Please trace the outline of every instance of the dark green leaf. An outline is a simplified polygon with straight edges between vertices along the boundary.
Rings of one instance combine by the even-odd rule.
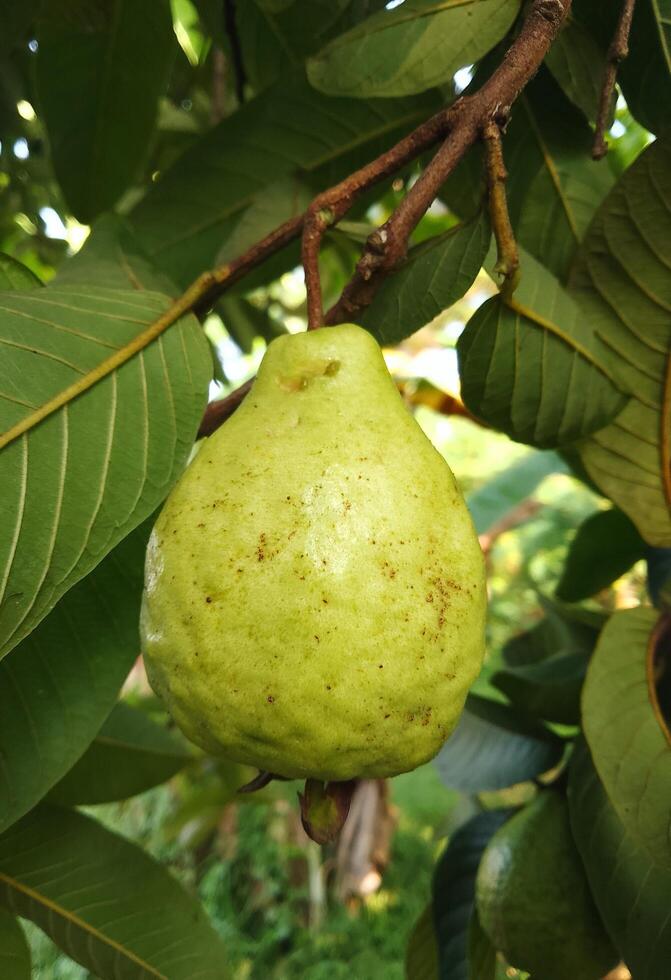
[[[42,8],[38,29],[37,79],[42,116],[49,136],[53,165],[68,204],[79,219],[88,223],[100,212],[111,207],[137,174],[146,157],[155,122],[159,98],[165,87],[175,48],[169,0],[82,0],[74,5],[71,0],[52,0]]]
[[[193,757],[187,747],[172,734],[149,719],[144,712],[120,701],[104,723],[100,731],[84,754],[48,794],[49,801],[61,805],[95,804],[126,799],[167,780],[191,761]]]
[[[180,473],[192,447],[206,399],[212,364],[208,346],[196,317],[186,316],[149,344],[137,350],[137,338],[153,324],[170,303],[165,296],[150,292],[74,286],[1,294],[0,299],[0,335],[4,352],[0,365],[0,430],[12,438],[0,452],[0,496],[5,516],[0,531],[0,656],[21,640],[54,605],[60,596],[99,562],[107,552],[156,508]],[[123,365],[100,379],[97,372],[107,358],[129,354]],[[64,398],[63,405],[40,422],[39,409],[58,395]],[[76,398],[71,386],[90,378],[94,384]],[[10,436],[16,424],[28,426],[22,434]]]
[[[386,279],[370,307],[364,312],[361,322],[383,344],[395,344],[429,322],[464,295],[473,283],[481,268],[488,250],[491,234],[488,218],[483,215],[470,223],[456,226],[443,234],[429,239],[411,250],[404,265],[394,274]]]
[[[480,59],[506,34],[519,10],[519,0],[407,0],[399,9],[381,11],[334,40],[308,62],[308,78],[316,88],[333,95],[344,95],[361,98],[404,95],[421,92],[450,80],[457,70]]]
[[[521,266],[521,284],[512,299],[506,300],[500,295],[485,302],[471,318],[458,341],[459,368],[464,402],[473,414],[517,440],[541,447],[552,447],[572,442],[604,426],[625,406],[626,398],[615,384],[581,310],[555,278],[529,255],[523,254]]]
[[[555,654],[537,663],[508,668],[493,673],[491,683],[505,694],[513,704],[532,716],[545,720],[570,725],[578,725],[580,720],[580,696],[588,662],[584,653]]]
[[[587,657],[594,649],[601,629],[607,617],[607,613],[600,613],[579,609],[570,609],[553,602],[542,596],[538,596],[546,616],[530,629],[509,639],[503,649],[503,656],[506,663],[513,667],[531,665],[557,654],[581,653]]]
[[[327,98],[311,89],[302,76],[286,78],[243,107],[194,144],[154,185],[130,217],[146,253],[180,283],[188,282],[214,262],[250,205],[264,189],[299,170],[311,172],[343,159],[350,165],[349,154],[367,144],[382,141],[389,147],[399,131],[406,132],[435,110],[439,103],[434,93],[419,99],[375,100],[370,101]],[[287,211],[291,212],[293,200],[286,200]]]
[[[116,701],[121,686],[139,652],[138,626],[145,551],[151,522],[146,522],[119,544],[93,572],[69,591],[39,626],[0,663],[0,757],[4,760],[0,772],[0,829],[4,829],[32,808],[84,753]]]
[[[620,819],[595,771],[589,752],[583,742],[575,751],[570,768],[569,799],[572,831],[583,860],[594,899],[608,931],[636,980],[657,980],[666,975],[671,957],[671,921],[668,898],[671,893],[671,872],[659,862],[628,831]]]
[[[628,835],[661,867],[671,872],[671,824],[669,810],[671,795],[671,735],[663,720],[655,694],[653,644],[659,612],[646,607],[616,612],[604,627],[589,667],[582,697],[583,728],[599,778]]]
[[[438,980],[438,959],[436,939],[433,922],[432,904],[429,904],[415,923],[411,931],[406,949],[405,966],[405,974],[406,980]]]
[[[606,60],[604,52],[587,28],[580,22],[569,17],[557,38],[551,46],[545,59],[545,63],[570,100],[581,109],[588,120],[595,120],[598,109]]]
[[[24,933],[18,920],[15,916],[3,909],[0,909],[0,976],[5,980],[31,980],[31,954]]]
[[[566,472],[565,464],[557,454],[551,451],[539,452],[530,452],[469,494],[466,501],[478,535],[484,534],[497,522],[533,493],[544,480],[552,474]]]
[[[153,266],[135,238],[129,225],[121,216],[109,212],[96,221],[82,249],[60,267],[55,282],[58,286],[87,285],[94,283],[98,286],[120,289],[151,290],[173,297],[180,292],[169,278]]]
[[[575,602],[590,597],[608,586],[627,571],[635,562],[644,557],[645,545],[631,520],[619,510],[615,508],[607,511],[599,511],[587,518],[579,528],[573,540],[556,593],[559,598],[567,602]]]
[[[469,927],[468,942],[468,973],[467,980],[505,980],[506,974],[504,966],[498,959],[496,951],[481,925],[477,909],[475,906],[472,911]]]
[[[8,255],[0,253],[0,290],[4,291],[11,290],[27,290],[36,288],[43,285],[39,278],[29,269],[19,261]]]
[[[255,338],[259,337],[269,341],[285,332],[281,324],[273,319],[267,310],[259,308],[248,300],[237,296],[225,296],[217,303],[217,309],[227,330],[233,339],[245,353],[251,353]]]
[[[571,281],[571,292],[594,331],[601,348],[600,358],[621,389],[631,396],[628,405],[614,421],[579,447],[586,470],[595,483],[630,517],[648,543],[661,547],[671,545],[671,480],[669,476],[669,446],[671,442],[670,380],[671,310],[671,140],[659,139],[641,154],[633,165],[624,173],[599,210],[580,249]]]
[[[27,44],[30,37],[30,30],[32,26],[40,5],[40,0],[0,0],[0,23],[2,27],[0,34],[0,53],[5,54],[18,46]]]
[[[209,924],[200,905],[184,891],[171,875],[137,846],[112,833],[79,812],[42,804],[0,837],[0,901],[15,912],[30,919],[43,929],[69,956],[100,977],[122,980],[160,980],[223,980],[228,975],[223,944]]]
[[[457,727],[436,757],[434,761],[442,780],[447,786],[467,792],[502,789],[531,779],[553,768],[563,756],[563,743],[540,724],[534,722],[512,707],[474,695],[468,695],[465,708]]]
[[[506,821],[513,811],[506,809],[498,809],[480,813],[459,828],[450,840],[435,868],[433,879],[433,918],[438,948],[440,980],[474,980],[478,975],[469,969],[469,934],[475,899],[475,879],[482,854],[492,836]],[[485,980],[486,975],[480,967],[480,980]]]

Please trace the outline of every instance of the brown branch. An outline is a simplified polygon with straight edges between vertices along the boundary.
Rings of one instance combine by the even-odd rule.
[[[437,195],[442,185],[477,138],[486,121],[507,113],[520,92],[536,73],[571,6],[571,0],[534,0],[522,27],[500,64],[480,90],[470,97],[461,97],[447,112],[447,138],[418,180],[389,219],[370,236],[352,279],[337,302],[324,317],[327,324],[335,324],[353,318],[370,303],[381,282],[405,257],[410,235]]]
[[[608,150],[608,145],[605,139],[605,134],[608,124],[612,99],[619,66],[629,53],[628,42],[634,12],[635,0],[623,0],[620,16],[608,51],[606,66],[603,77],[592,152],[592,157],[596,160],[603,158]]]
[[[519,277],[519,253],[509,215],[505,186],[508,176],[503,157],[501,129],[499,122],[492,119],[486,122],[482,131],[482,138],[484,143],[490,217],[497,246],[497,261],[494,271],[504,278],[499,290],[506,297],[510,297],[517,286]]]

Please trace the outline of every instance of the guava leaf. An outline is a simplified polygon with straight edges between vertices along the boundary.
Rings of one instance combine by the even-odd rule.
[[[108,831],[91,818],[77,811],[41,804],[0,837],[0,902],[16,913],[37,923],[70,957],[98,976],[132,980],[152,978],[178,980],[223,980],[228,975],[223,944],[207,920],[199,902],[186,893],[182,886],[141,848]]]

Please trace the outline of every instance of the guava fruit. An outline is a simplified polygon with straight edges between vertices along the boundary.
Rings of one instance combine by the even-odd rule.
[[[494,834],[483,854],[476,880],[476,903],[482,927],[492,942],[512,966],[529,972],[535,980],[601,980],[618,962],[619,958],[606,932],[592,897],[584,869],[571,833],[567,802],[560,790],[545,790]]]
[[[345,325],[277,339],[270,344],[251,392],[236,413],[206,441],[170,495],[156,523],[148,547],[142,618],[143,649],[149,680],[187,736],[204,749],[285,777],[343,781],[358,777],[385,777],[409,770],[430,759],[455,727],[468,689],[481,668],[486,600],[483,559],[470,517],[450,469],[405,408],[373,337],[358,326]]]

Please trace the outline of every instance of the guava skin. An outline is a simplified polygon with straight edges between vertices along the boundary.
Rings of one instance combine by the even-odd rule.
[[[330,780],[390,776],[412,769],[433,757],[454,728],[483,658],[486,599],[483,558],[469,515],[451,471],[403,405],[374,338],[357,326],[345,325],[277,339],[269,347],[252,390],[236,413],[204,444],[169,497],[153,531],[148,548],[142,616],[143,651],[149,680],[187,737],[207,750],[285,777]]]
[[[484,852],[476,878],[476,902],[482,926],[497,950],[501,951],[511,965],[543,980],[601,980],[620,960],[606,933],[593,899],[582,863],[572,836],[566,799],[558,790],[544,791],[495,833]]]

